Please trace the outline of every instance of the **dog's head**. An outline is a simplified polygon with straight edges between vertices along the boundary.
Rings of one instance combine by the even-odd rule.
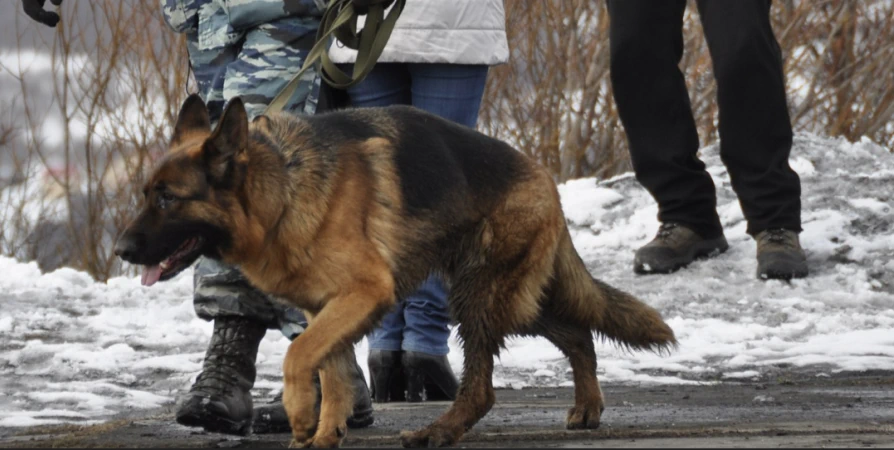
[[[180,111],[167,154],[153,171],[143,190],[144,198],[141,211],[120,236],[115,247],[115,254],[128,262],[144,266],[142,284],[149,286],[160,280],[170,279],[190,265],[201,255],[218,258],[231,246],[234,231],[233,218],[241,208],[239,191],[245,176],[246,148],[248,144],[248,123],[245,109],[240,99],[233,99],[227,106],[216,128],[212,131],[208,110],[199,96],[193,94],[184,103]]]

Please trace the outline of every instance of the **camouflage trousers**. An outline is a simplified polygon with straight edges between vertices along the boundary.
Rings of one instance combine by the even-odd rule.
[[[290,17],[263,24],[244,32],[244,37],[235,44],[207,50],[200,46],[197,35],[187,34],[190,60],[199,93],[207,103],[213,122],[219,118],[226,101],[238,95],[243,99],[250,119],[262,113],[266,106],[300,69],[314,38],[317,23],[316,19]],[[207,321],[223,316],[241,316],[264,324],[269,329],[279,329],[286,337],[293,338],[302,332],[306,326],[306,320],[301,311],[281,304],[251,286],[238,269],[207,258],[200,258],[194,273],[194,305],[197,315]],[[285,110],[312,115],[315,111],[321,80],[311,71],[307,71]]]
[[[209,258],[201,258],[196,266],[194,273],[194,308],[199,317],[206,320],[212,320],[221,316],[240,316],[263,324],[269,329],[278,329],[291,340],[303,332],[307,325],[306,318],[300,310],[290,307],[269,297],[252,286],[237,268]]]
[[[242,98],[250,120],[262,113],[270,102],[301,68],[315,37],[316,20],[296,18],[287,18],[260,25],[246,32],[242,40],[233,45],[210,49],[200,47],[197,39],[187,38],[191,67],[198,87],[198,92],[207,105],[213,123],[221,116],[226,101],[237,96]],[[301,82],[284,110],[296,113],[314,114],[316,108],[320,85],[320,79],[312,69],[302,76]],[[282,22],[295,22],[290,28]]]

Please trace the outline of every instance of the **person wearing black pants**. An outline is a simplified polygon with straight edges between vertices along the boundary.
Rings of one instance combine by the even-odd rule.
[[[682,30],[686,0],[607,0],[610,23],[611,82],[619,114],[627,134],[633,166],[637,179],[658,202],[661,226],[655,239],[637,251],[634,267],[637,273],[670,273],[686,265],[698,257],[719,254],[728,248],[716,210],[716,196],[713,181],[697,155],[699,141],[684,77],[678,66],[684,50]],[[807,275],[807,262],[797,236],[800,231],[800,179],[787,163],[792,144],[792,130],[787,108],[781,53],[770,23],[770,0],[700,1],[696,2],[712,60],[718,90],[720,153],[748,223],[747,232],[758,241],[758,277],[790,279]]]

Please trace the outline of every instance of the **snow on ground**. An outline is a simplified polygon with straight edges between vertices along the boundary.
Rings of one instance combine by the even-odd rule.
[[[745,233],[745,222],[714,146],[701,152],[718,187],[718,207],[731,247],[727,253],[668,276],[637,276],[632,273],[632,252],[651,239],[658,226],[654,202],[629,174],[602,182],[585,178],[559,187],[576,246],[596,277],[634,293],[659,310],[676,332],[681,346],[669,356],[627,352],[598,341],[599,373],[603,382],[699,383],[768,377],[784,367],[821,375],[839,371],[894,370],[894,188],[894,154],[868,141],[853,143],[800,134],[792,154],[792,164],[802,177],[804,231],[801,236],[812,271],[810,278],[789,283],[756,279],[755,243]],[[0,257],[0,427],[67,422],[87,422],[170,405],[199,372],[212,325],[197,318],[192,310],[190,270],[169,282],[144,289],[136,278],[119,278],[96,284],[85,274],[67,269],[41,275],[36,265]],[[495,385],[508,388],[570,385],[568,366],[558,351],[543,339],[512,339],[496,364]],[[256,392],[262,402],[280,388],[281,362],[288,342],[279,332],[269,332],[258,356],[259,376]],[[449,358],[457,373],[462,369],[462,357],[454,338]],[[367,351],[365,340],[357,345],[358,358],[364,362]]]

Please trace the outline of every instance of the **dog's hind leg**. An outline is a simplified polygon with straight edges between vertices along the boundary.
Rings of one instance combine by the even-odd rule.
[[[534,325],[533,334],[544,336],[557,347],[569,358],[573,373],[575,401],[575,406],[569,409],[565,426],[569,429],[593,429],[598,428],[604,407],[603,395],[596,375],[597,363],[592,332],[588,326],[570,323],[570,321],[559,319],[550,314],[551,305],[544,305],[544,314]]]
[[[455,402],[445,414],[429,426],[417,432],[402,434],[402,445],[407,446],[443,446],[455,443],[490,410],[496,400],[492,384],[493,360],[507,336],[529,328],[540,314],[539,300],[550,278],[560,227],[565,220],[556,214],[558,199],[544,207],[553,214],[541,213],[529,204],[544,189],[538,189],[533,196],[526,191],[510,196],[491,219],[481,225],[464,262],[452,276],[450,304],[451,312],[459,324],[458,332],[462,340],[465,359],[463,376]]]
[[[463,374],[456,398],[450,409],[430,425],[420,430],[401,433],[401,442],[404,447],[441,447],[454,444],[491,409],[496,399],[492,383],[492,376],[494,365],[494,355],[498,354],[513,312],[518,311],[512,306],[518,304],[519,286],[506,282],[506,269],[468,264],[452,280],[449,302],[452,314],[459,323],[458,333],[462,343],[464,355]]]
[[[463,342],[464,360],[463,375],[456,399],[450,409],[432,424],[416,432],[403,432],[401,436],[402,446],[407,447],[441,447],[451,445],[460,439],[463,434],[483,417],[491,408],[495,402],[495,395],[492,383],[493,359],[499,348],[499,343],[490,336],[486,328],[490,326],[486,320],[480,320],[476,323],[467,320],[460,323],[459,332]],[[488,313],[481,311],[482,317]]]

